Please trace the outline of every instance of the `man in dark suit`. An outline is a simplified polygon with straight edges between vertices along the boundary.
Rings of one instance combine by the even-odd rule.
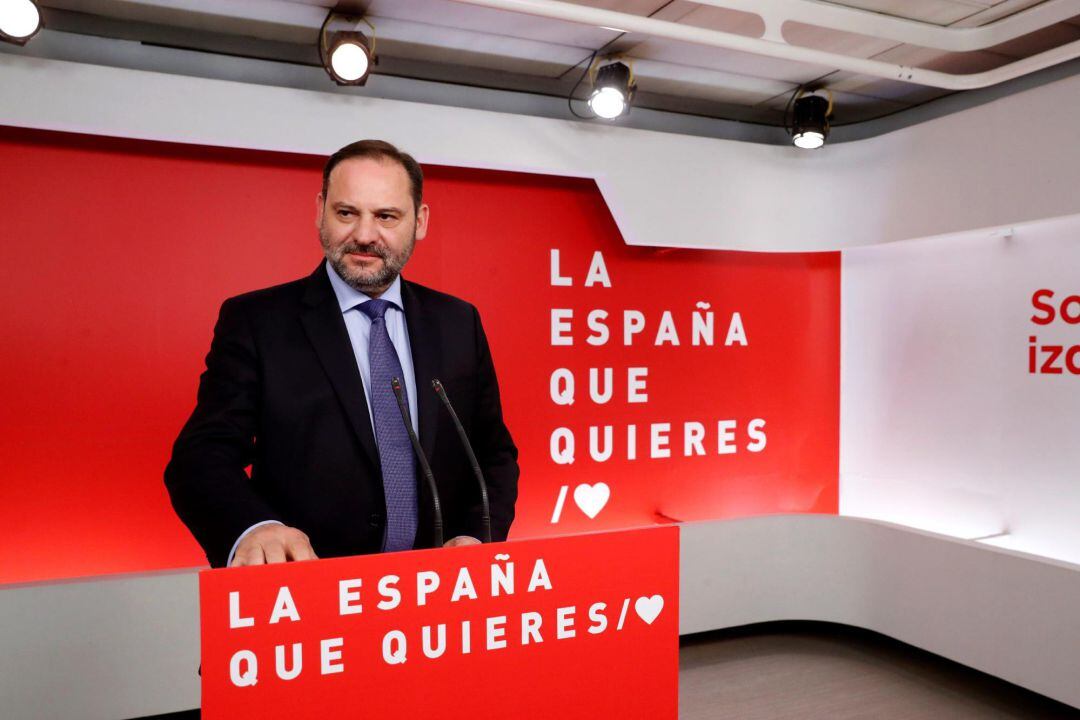
[[[389,379],[400,377],[411,419],[436,480],[448,545],[471,544],[482,536],[480,491],[449,415],[431,388],[432,378],[441,379],[473,444],[488,485],[493,540],[505,539],[514,516],[518,476],[517,451],[502,418],[498,387],[488,344],[475,306],[399,277],[416,243],[427,234],[429,207],[422,202],[422,174],[416,161],[387,143],[367,140],[344,147],[327,160],[317,204],[317,227],[326,258],[308,278],[232,298],[223,303],[198,391],[197,406],[176,441],[164,478],[175,510],[201,544],[212,566],[245,565],[427,547],[433,544],[433,499],[419,471]]]

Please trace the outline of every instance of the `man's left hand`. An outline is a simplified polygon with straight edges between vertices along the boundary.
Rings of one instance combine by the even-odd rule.
[[[457,536],[444,543],[444,547],[453,547],[471,545],[480,544],[479,540],[470,536],[460,535],[462,536]]]

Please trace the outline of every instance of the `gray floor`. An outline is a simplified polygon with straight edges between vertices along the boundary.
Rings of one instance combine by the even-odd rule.
[[[682,638],[680,656],[680,720],[730,718],[740,720],[843,720],[867,718],[878,720],[985,720],[1080,718],[1079,711],[986,675],[872,633],[827,624],[807,623],[778,623]]]

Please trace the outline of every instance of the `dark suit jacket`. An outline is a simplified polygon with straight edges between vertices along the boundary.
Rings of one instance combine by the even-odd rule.
[[[222,306],[198,391],[197,406],[176,441],[164,476],[173,506],[203,548],[212,566],[225,566],[230,548],[245,529],[262,520],[277,520],[306,532],[317,555],[324,558],[380,551],[386,512],[378,454],[360,375],[341,312],[323,263],[308,278],[228,299]],[[472,442],[489,487],[493,540],[505,540],[514,515],[518,478],[517,451],[503,420],[495,371],[477,309],[463,301],[403,279],[402,296],[413,357],[417,389],[419,437],[435,476],[443,511],[445,540],[461,534],[482,538],[479,489],[448,413],[430,387],[431,378],[440,378]],[[432,546],[432,498],[422,476],[418,485],[419,520],[416,547]]]

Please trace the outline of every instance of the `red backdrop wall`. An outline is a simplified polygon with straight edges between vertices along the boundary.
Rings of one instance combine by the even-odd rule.
[[[515,537],[769,512],[837,512],[839,373],[839,254],[760,254],[627,247],[592,180],[428,166],[425,198],[432,208],[432,226],[406,271],[407,277],[470,300],[480,308],[495,356],[508,423],[521,451],[522,477]],[[0,384],[0,525],[7,541],[0,583],[202,565],[202,552],[173,514],[161,479],[172,441],[191,409],[218,307],[227,296],[307,275],[322,258],[313,222],[323,158],[0,128],[5,263],[0,290]],[[572,370],[578,382],[574,405],[553,403],[548,380],[557,367]],[[613,368],[613,399],[598,405],[587,398],[589,368]],[[574,489],[606,483],[610,497],[593,519],[574,504]],[[551,434],[560,426],[575,434],[574,464],[557,465],[550,452]],[[589,427],[612,426],[611,458],[601,461],[589,457]],[[601,347],[588,344],[587,312],[607,310],[611,338]],[[625,370],[647,366],[647,403],[627,402]],[[571,346],[551,346],[552,309],[571,309]],[[692,345],[693,312],[714,312],[715,344]],[[602,252],[611,287],[582,285],[596,251]],[[704,454],[684,455],[686,422],[702,423]],[[670,457],[651,457],[652,425],[667,423]],[[623,310],[641,311],[646,328],[623,344]],[[559,249],[561,273],[574,281],[571,287],[551,286],[550,250]],[[746,344],[723,345],[734,312],[745,330]],[[748,427],[755,418],[764,421],[765,446],[754,453]],[[626,425],[636,426],[635,459],[629,459]],[[668,333],[656,344],[667,310],[679,344]],[[725,442],[716,423],[733,420],[732,437]],[[558,522],[551,522],[560,494],[565,494]]]

